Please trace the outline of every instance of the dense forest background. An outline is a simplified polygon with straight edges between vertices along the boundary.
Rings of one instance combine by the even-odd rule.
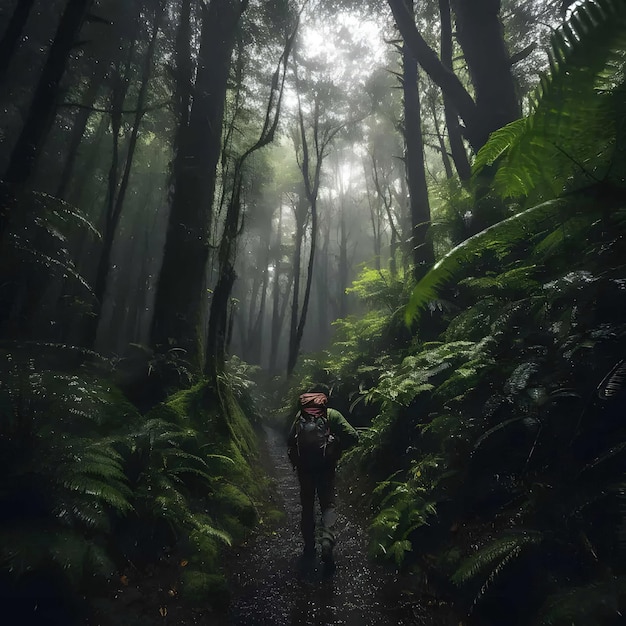
[[[5,0],[0,6],[0,583],[6,609],[48,623],[81,623],[110,602],[114,588],[150,569],[170,567],[178,581],[169,598],[199,609],[218,606],[226,594],[220,554],[273,514],[267,507],[268,485],[256,466],[259,423],[289,414],[297,390],[322,381],[332,389],[331,400],[361,431],[361,442],[342,462],[368,507],[372,555],[414,575],[417,587],[457,606],[469,624],[621,624],[626,601],[626,438],[625,116],[626,4],[620,0],[390,0],[386,3],[258,0]]]

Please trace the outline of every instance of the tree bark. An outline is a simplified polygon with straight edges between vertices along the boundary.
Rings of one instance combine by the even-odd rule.
[[[117,186],[117,163],[118,139],[122,110],[124,101],[125,89],[120,90],[123,92],[113,105],[117,109],[112,112],[114,143],[114,158],[110,174],[109,204],[105,216],[105,226],[103,230],[103,244],[97,268],[94,286],[94,294],[98,304],[98,313],[90,327],[87,339],[90,345],[95,341],[98,324],[107,287],[111,264],[111,256],[115,237],[123,209],[129,182],[144,111],[157,37],[165,14],[166,2],[161,0],[154,20],[153,29],[145,55],[141,73],[141,81],[131,133],[128,144],[124,168],[121,180]],[[132,55],[132,45],[129,54],[129,62]],[[125,76],[124,83],[128,82]]]
[[[95,64],[94,73],[82,100],[82,106],[76,113],[73,124],[69,143],[67,149],[66,156],[56,192],[57,197],[65,199],[67,191],[72,175],[75,161],[78,155],[88,121],[93,113],[92,109],[106,75],[108,67],[108,63],[101,61]]]
[[[14,190],[27,182],[31,175],[36,161],[54,118],[61,79],[80,30],[93,0],[68,0],[57,29],[56,34],[41,74],[24,124],[10,158],[4,177],[5,181],[13,188],[0,194],[0,238],[5,231],[10,212],[15,206]]]
[[[289,376],[292,372],[296,362],[299,349],[298,338],[299,291],[300,289],[300,277],[302,249],[305,230],[306,208],[306,203],[305,196],[302,192],[298,200],[296,220],[295,248],[293,266],[293,286],[292,301],[290,321],[290,329],[288,353],[287,366],[287,372]]]
[[[277,358],[283,319],[279,309],[280,297],[280,281],[282,249],[282,197],[279,206],[279,216],[273,257],[274,259],[274,274],[272,300],[271,342],[268,368],[270,372],[274,372],[276,368]],[[283,298],[288,299],[288,291]]]
[[[403,0],[388,0],[398,28],[407,47],[423,69],[447,96],[465,124],[465,135],[475,153],[485,144],[491,132],[520,116],[513,82],[509,58],[505,48],[499,14],[500,0],[459,0],[455,2],[457,25],[463,32],[459,38],[469,68],[477,98],[475,102],[456,75],[444,64],[418,31],[409,5]],[[488,71],[491,66],[493,74]]]
[[[456,21],[456,35],[463,51],[474,87],[480,126],[487,135],[483,142],[487,139],[489,133],[518,118],[522,113],[511,69],[511,61],[504,39],[503,27],[500,18],[501,0],[452,0]]]
[[[36,0],[19,0],[0,42],[0,87],[4,84],[7,71],[17,48],[29,15]]]
[[[419,80],[417,63],[409,52],[405,43],[403,47],[403,83],[406,157],[406,171],[409,195],[411,222],[411,247],[415,275],[421,274],[423,270],[434,262],[434,255],[431,243],[427,241],[426,235],[430,224],[430,210],[427,185],[421,123],[421,108],[418,85]]]
[[[461,182],[468,180],[471,174],[471,168],[464,145],[458,115],[449,96],[443,91],[444,113],[452,157]],[[441,27],[441,42],[440,51],[442,63],[449,71],[453,71],[453,49],[452,26],[449,0],[439,0],[439,7]]]
[[[178,121],[178,126],[174,141],[174,152],[178,151],[183,134],[188,127],[191,102],[192,98],[192,72],[193,74],[191,43],[192,39],[191,24],[191,0],[181,0],[179,23],[176,36],[176,66],[175,95],[174,99]]]
[[[68,0],[36,89],[22,130],[12,153],[4,179],[11,184],[22,184],[28,180],[54,117],[60,83],[69,57],[90,6],[94,0]]]
[[[208,258],[213,203],[216,183],[216,170],[221,150],[221,138],[224,110],[224,103],[237,25],[247,5],[246,0],[212,0],[209,5],[202,4],[202,25],[194,94],[188,126],[180,139],[180,143],[173,165],[173,194],[163,261],[157,289],[152,329],[152,343],[162,347],[179,346],[187,351],[187,359],[196,371],[201,371],[204,363],[203,324],[205,271]]]

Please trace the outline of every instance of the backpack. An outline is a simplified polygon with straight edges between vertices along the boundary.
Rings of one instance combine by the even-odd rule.
[[[297,459],[297,464],[303,465],[320,463],[329,455],[329,445],[335,440],[330,429],[330,424],[327,413],[327,396],[322,393],[303,393],[299,399],[300,409],[296,417],[294,428],[295,455]]]

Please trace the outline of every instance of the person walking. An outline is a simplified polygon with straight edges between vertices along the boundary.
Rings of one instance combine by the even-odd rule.
[[[325,387],[318,386],[299,396],[299,410],[291,427],[288,438],[288,456],[298,476],[302,511],[301,516],[301,530],[304,542],[304,558],[311,558],[315,557],[315,500],[317,495],[321,511],[321,524],[318,532],[321,548],[321,557],[323,562],[330,566],[334,563],[333,550],[335,543],[334,527],[336,520],[335,504],[336,500],[335,484],[336,466],[342,452],[358,442],[358,433],[338,410],[328,407],[328,397]]]

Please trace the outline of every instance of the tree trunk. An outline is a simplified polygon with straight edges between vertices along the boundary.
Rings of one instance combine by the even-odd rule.
[[[280,117],[280,113],[289,56],[297,31],[297,25],[292,34],[286,38],[284,50],[279,59],[277,67],[272,77],[266,112],[259,138],[235,162],[232,187],[229,197],[223,232],[218,253],[219,275],[212,300],[207,335],[207,346],[204,372],[208,375],[210,380],[218,382],[224,367],[226,346],[228,340],[227,313],[230,296],[235,278],[236,242],[240,232],[240,222],[242,211],[242,198],[244,165],[250,155],[268,145],[274,140]]]
[[[258,311],[255,317],[254,322],[250,329],[248,347],[249,345],[249,363],[261,365],[261,359],[263,348],[263,324],[265,316],[269,275],[268,267],[270,259],[270,252],[269,247],[264,261],[263,268],[261,290],[261,299]]]
[[[283,318],[280,314],[279,308],[280,298],[280,277],[282,254],[282,197],[279,206],[279,216],[273,257],[274,259],[274,276],[272,298],[271,342],[268,368],[270,372],[274,372],[276,368],[277,357]],[[288,293],[283,297],[288,298]]]
[[[173,194],[163,261],[157,289],[151,339],[155,345],[167,348],[172,344],[184,348],[193,369],[201,372],[204,359],[203,337],[204,285],[212,217],[212,207],[216,183],[216,169],[220,155],[225,96],[237,25],[247,3],[236,0],[212,0],[209,5],[202,4],[202,26],[194,95],[188,127],[182,134],[179,147],[173,165]]]
[[[463,141],[458,115],[449,96],[443,91],[444,113],[452,157],[461,182],[468,180],[471,174],[471,169]],[[452,27],[449,0],[439,0],[439,7],[441,26],[441,43],[440,50],[442,63],[449,71],[453,71],[453,48]]]
[[[363,159],[363,168],[365,179],[365,187],[369,210],[372,229],[373,246],[375,269],[381,271],[382,241],[382,226],[381,222],[382,206],[382,199],[377,192],[373,192],[370,186],[370,178],[372,177],[368,171],[368,164],[366,159]]]
[[[318,335],[320,343],[326,340],[329,330],[329,257],[330,235],[330,218],[322,228],[323,236],[323,242],[317,262],[316,280],[318,307]]]
[[[290,330],[287,365],[287,374],[290,375],[296,363],[299,349],[298,338],[299,291],[300,287],[300,272],[301,266],[302,248],[305,230],[304,222],[306,218],[306,200],[304,194],[301,194],[298,203],[296,221],[296,234],[295,249],[293,265],[293,287],[290,326]]]
[[[315,261],[315,257],[317,234],[317,224],[318,220],[317,211],[317,204],[316,199],[311,204],[311,233],[310,252],[306,278],[305,287],[300,318],[296,330],[293,342],[290,342],[288,360],[287,373],[289,377],[292,374],[296,364],[303,335],[308,311],[312,282],[313,270]],[[296,305],[298,301],[293,301]]]
[[[491,132],[518,118],[522,113],[511,69],[511,61],[504,39],[503,27],[500,18],[501,0],[452,0],[456,21],[456,35],[464,54],[476,96],[476,103],[478,110],[478,122],[484,133],[483,145]]]
[[[110,272],[113,245],[125,201],[141,125],[157,38],[165,12],[166,3],[162,0],[153,23],[153,31],[144,58],[141,74],[141,81],[131,133],[129,140],[123,173],[118,187],[117,182],[118,140],[123,106],[127,88],[120,86],[118,97],[114,97],[112,109],[112,129],[114,141],[114,156],[109,178],[109,197],[105,220],[102,249],[98,262],[94,287],[94,294],[98,304],[98,311],[89,327],[87,338],[88,345],[92,345],[95,339]],[[128,60],[127,71],[129,68],[134,44],[131,43]],[[128,85],[127,74],[123,80],[123,85]]]
[[[442,161],[446,175],[447,180],[453,179],[453,170],[451,161],[447,149],[443,132],[442,132],[437,114],[437,109],[434,101],[431,101],[431,111],[435,133],[437,137],[439,151],[441,155]]]
[[[344,211],[342,210],[340,215],[339,232],[339,255],[337,292],[339,317],[344,319],[347,315],[347,299],[346,288],[348,285],[348,235]]]
[[[13,188],[0,193],[0,239],[4,233],[11,211],[15,206],[15,187],[19,188],[30,178],[34,165],[54,118],[61,79],[87,12],[94,0],[68,0],[40,77],[24,124],[10,158],[4,177],[5,181]]]
[[[399,30],[408,49],[424,70],[446,95],[465,124],[465,135],[475,152],[483,146],[492,132],[519,117],[519,108],[512,78],[510,61],[504,44],[502,28],[499,18],[500,0],[457,0],[455,4],[457,25],[464,33],[459,33],[459,40],[464,51],[478,101],[473,100],[457,76],[440,60],[435,52],[426,42],[417,29],[410,5],[403,0],[388,0]]]
[[[68,0],[36,89],[25,122],[10,159],[5,176],[7,182],[18,185],[26,182],[32,173],[33,167],[54,118],[60,82],[70,55],[89,8],[93,0]]]
[[[179,123],[174,140],[174,152],[178,151],[183,134],[188,127],[192,92],[192,72],[193,74],[191,43],[192,39],[191,24],[191,0],[181,0],[180,18],[176,38],[176,70],[174,102]]]
[[[89,146],[85,150],[81,164],[81,176],[75,178],[72,185],[67,192],[67,201],[71,204],[83,208],[85,203],[83,201],[86,195],[85,190],[89,188],[89,184],[93,179],[94,172],[97,166],[100,154],[101,146],[105,139],[108,126],[108,115],[99,112],[99,119],[97,127]],[[92,217],[88,211],[86,217]]]
[[[431,242],[427,241],[426,235],[430,224],[430,210],[426,177],[421,122],[421,109],[418,85],[419,80],[417,63],[410,54],[405,44],[403,48],[403,83],[406,155],[406,170],[409,193],[411,224],[411,245],[414,271],[417,275],[434,262],[434,256]]]
[[[14,54],[19,44],[22,34],[35,0],[18,0],[17,5],[9,22],[0,43],[0,88],[4,83],[6,74]]]
[[[107,63],[102,61],[95,64],[94,73],[82,100],[82,106],[76,113],[67,150],[66,156],[56,192],[57,197],[65,199],[68,187],[71,180],[75,162],[79,152],[79,148],[83,138],[88,121],[93,112],[92,109],[107,72]]]

